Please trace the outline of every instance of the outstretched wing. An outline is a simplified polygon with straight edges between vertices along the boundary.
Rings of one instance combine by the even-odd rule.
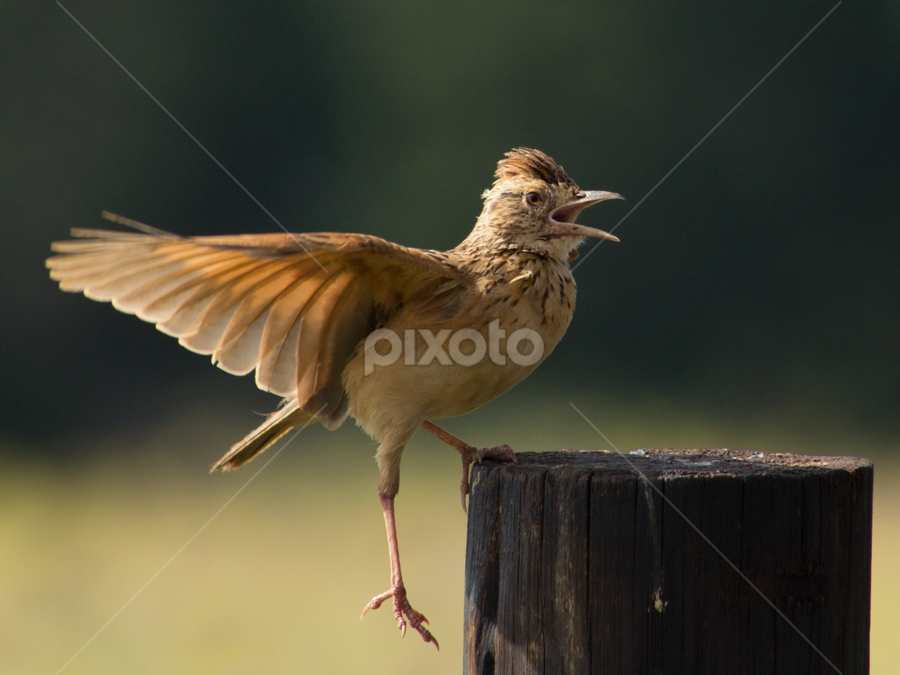
[[[212,355],[213,362],[227,372],[242,375],[255,370],[259,388],[287,397],[296,396],[301,410],[338,425],[347,414],[340,374],[361,341],[398,306],[445,290],[461,278],[456,268],[440,253],[407,248],[373,236],[332,233],[181,237],[105,212],[104,217],[134,228],[137,232],[72,229],[73,240],[53,243],[52,250],[60,254],[46,260],[51,276],[64,291],[79,292],[152,323],[192,351]]]

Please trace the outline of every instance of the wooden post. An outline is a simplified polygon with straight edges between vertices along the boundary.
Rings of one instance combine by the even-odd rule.
[[[629,455],[607,452],[522,453],[515,464],[487,461],[473,466],[469,510],[466,573],[464,673],[468,675],[522,675],[674,673],[837,673],[853,675],[868,673],[873,470],[869,460],[845,457],[819,457],[712,450],[666,450],[637,451]]]

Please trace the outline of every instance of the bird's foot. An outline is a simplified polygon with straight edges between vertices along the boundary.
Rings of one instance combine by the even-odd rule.
[[[469,479],[469,470],[472,463],[479,463],[484,459],[504,459],[516,463],[517,461],[515,453],[510,446],[505,444],[486,448],[478,448],[467,444],[465,447],[459,450],[462,456],[462,470],[461,493],[462,507],[464,511],[467,511],[467,496],[470,492]]]
[[[407,598],[405,587],[401,584],[373,598],[364,608],[361,618],[370,610],[378,609],[389,598],[393,599],[394,615],[401,633],[401,637],[405,637],[407,625],[416,630],[426,643],[433,642],[439,651],[439,643],[425,626],[429,623],[424,615],[412,608]]]

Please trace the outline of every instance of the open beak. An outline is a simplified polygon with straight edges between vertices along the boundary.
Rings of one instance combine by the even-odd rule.
[[[601,230],[580,225],[574,222],[580,212],[591,205],[610,199],[625,199],[620,195],[614,192],[600,191],[581,191],[571,201],[555,209],[549,216],[554,229],[553,237],[572,236],[582,236],[619,242],[618,238],[613,235]]]

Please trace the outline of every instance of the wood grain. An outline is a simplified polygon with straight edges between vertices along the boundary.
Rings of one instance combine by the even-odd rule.
[[[473,467],[467,551],[464,672],[470,675],[589,673],[868,673],[873,466],[868,460],[849,457],[819,457],[730,450],[642,450],[634,454],[574,451],[520,454],[518,464],[487,461]]]

